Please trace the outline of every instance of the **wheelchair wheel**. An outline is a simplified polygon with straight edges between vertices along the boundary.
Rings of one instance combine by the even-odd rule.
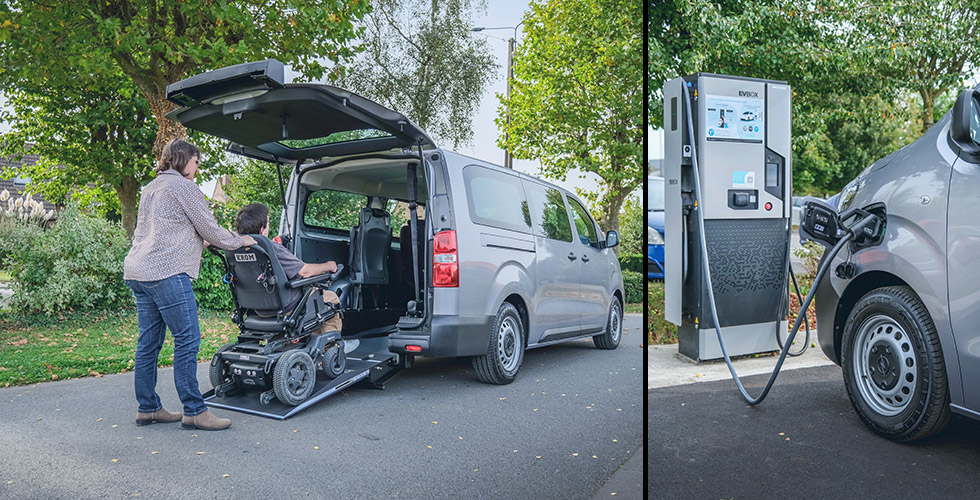
[[[324,374],[329,378],[333,379],[341,375],[345,371],[346,365],[346,354],[342,342],[334,342],[326,351],[323,356],[323,361],[322,366]]]
[[[232,348],[236,344],[232,342],[223,345],[217,350],[210,363],[209,372],[209,378],[212,388],[216,389],[225,384],[230,382],[234,379],[231,374],[225,371],[224,367],[224,363],[220,361],[219,354]]]
[[[316,373],[313,360],[307,353],[300,350],[292,350],[282,355],[276,364],[273,374],[273,388],[278,399],[284,404],[291,406],[295,406],[306,400],[314,391]]]

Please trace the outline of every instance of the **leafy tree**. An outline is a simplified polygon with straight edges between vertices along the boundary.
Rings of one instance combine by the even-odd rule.
[[[101,212],[119,211],[127,234],[131,237],[135,226],[137,197],[140,186],[150,179],[153,165],[151,147],[156,128],[146,102],[121,74],[106,86],[100,86],[101,81],[70,81],[28,89],[15,89],[9,93],[11,110],[3,114],[3,119],[12,123],[12,129],[0,143],[0,154],[18,161],[26,151],[40,156],[35,165],[22,165],[17,174],[31,178],[29,189],[44,196],[53,203],[64,205],[72,197]]]
[[[902,125],[907,123],[908,111],[903,101],[904,89],[895,78],[882,78],[883,73],[893,65],[886,54],[863,32],[867,20],[860,17],[858,9],[827,0],[666,0],[653,7],[650,23],[651,56],[659,60],[647,67],[651,91],[651,122],[656,127],[662,126],[662,83],[678,76],[702,71],[787,81],[793,88],[793,164],[795,189],[802,192],[827,193],[836,191],[867,165],[913,139]]]
[[[623,205],[623,207],[620,217],[620,225],[621,247],[620,254],[634,254],[645,255],[646,243],[644,239],[644,234],[646,218],[643,209],[642,200],[635,196],[630,196]]]
[[[170,139],[185,135],[181,125],[164,117],[177,106],[166,100],[166,86],[196,72],[274,56],[308,78],[320,78],[325,71],[324,60],[336,62],[353,54],[350,41],[356,34],[353,22],[367,10],[367,0],[160,0],[83,0],[42,4],[28,0],[1,0],[0,6],[0,79],[4,89],[28,89],[50,81],[87,81],[115,75],[118,70],[143,94],[158,125],[153,151],[156,157]]]
[[[236,1],[166,0],[158,2],[127,0],[38,3],[25,0],[0,0],[0,82],[15,106],[14,120],[17,133],[10,141],[11,147],[31,141],[42,158],[37,167],[24,172],[38,182],[31,188],[60,199],[73,190],[90,191],[89,184],[104,195],[110,187],[118,195],[120,212],[127,234],[133,234],[139,187],[150,179],[153,162],[167,142],[186,133],[181,125],[163,116],[177,107],[165,99],[166,86],[195,72],[266,57],[277,57],[307,77],[316,78],[324,73],[324,60],[337,61],[352,54],[350,41],[356,33],[352,21],[367,11],[367,1]],[[202,164],[201,172],[208,172],[220,155],[211,154]],[[195,137],[198,146],[214,152],[216,142]]]
[[[880,61],[881,74],[892,81],[894,86],[916,92],[921,99],[920,117],[922,134],[935,123],[936,100],[952,89],[959,88],[969,75],[967,65],[980,58],[980,3],[975,0],[939,0],[927,2],[905,0],[867,4],[857,0],[850,0],[837,6],[847,20],[854,23],[860,42],[875,61]]]
[[[642,4],[625,0],[541,0],[530,5],[530,12],[524,19],[525,38],[514,55],[514,74],[510,99],[500,97],[503,106],[496,122],[502,133],[497,144],[512,151],[514,158],[540,158],[544,176],[564,180],[571,169],[596,173],[600,179],[601,193],[581,193],[591,205],[602,207],[597,221],[604,230],[619,229],[620,208],[627,197],[643,180],[642,139],[644,126],[642,116]],[[504,106],[510,109],[509,124]]]
[[[473,11],[484,9],[482,0],[375,0],[372,11],[365,19],[365,30],[361,37],[364,49],[350,65],[340,67],[333,76],[337,84],[404,114],[422,128],[436,137],[452,142],[455,148],[472,140],[472,117],[479,105],[480,98],[497,68],[484,40],[474,37],[471,32]]]

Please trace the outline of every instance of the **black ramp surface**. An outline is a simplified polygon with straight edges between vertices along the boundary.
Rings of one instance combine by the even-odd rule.
[[[861,423],[848,400],[839,366],[826,366],[782,372],[769,396],[760,406],[748,407],[731,380],[648,390],[648,498],[655,499],[891,499],[978,498],[980,491],[980,423],[957,416],[943,434],[914,444],[898,444],[876,436]],[[769,375],[742,379],[751,394],[759,394]]]
[[[301,404],[294,407],[282,403],[276,398],[264,406],[260,401],[261,390],[237,390],[233,394],[220,397],[214,396],[214,391],[210,390],[203,395],[209,407],[228,409],[276,419],[285,419],[335,394],[352,384],[367,377],[369,370],[378,365],[379,361],[373,361],[348,358],[345,372],[335,379],[327,379],[319,369],[316,373],[317,378],[313,392],[309,398]]]

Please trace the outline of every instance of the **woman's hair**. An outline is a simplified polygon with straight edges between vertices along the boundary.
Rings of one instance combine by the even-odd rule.
[[[253,203],[245,206],[239,210],[236,216],[236,228],[238,233],[243,235],[250,234],[260,234],[261,229],[267,225],[269,213],[269,209],[266,205],[259,203]]]
[[[192,144],[182,139],[174,139],[164,147],[159,160],[157,168],[157,172],[161,172],[172,169],[184,176],[183,169],[194,156],[200,157],[200,152],[198,148]]]

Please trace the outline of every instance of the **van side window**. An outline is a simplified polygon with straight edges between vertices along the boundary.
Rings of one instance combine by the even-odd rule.
[[[463,168],[463,173],[471,221],[475,223],[527,233],[531,233],[531,220],[528,206],[520,179],[515,176],[474,165]]]
[[[359,214],[361,209],[367,205],[367,197],[359,194],[329,190],[320,190],[309,193],[304,209],[303,221],[306,226],[324,229],[333,229],[347,231],[359,223]]]
[[[597,243],[598,239],[595,224],[588,212],[576,199],[568,198],[572,209],[572,215],[579,237],[583,244],[588,245],[593,245]]]
[[[573,241],[571,227],[568,216],[568,212],[561,192],[557,189],[548,187],[532,182],[525,182],[524,186],[530,202],[535,234],[546,238],[568,242]]]

